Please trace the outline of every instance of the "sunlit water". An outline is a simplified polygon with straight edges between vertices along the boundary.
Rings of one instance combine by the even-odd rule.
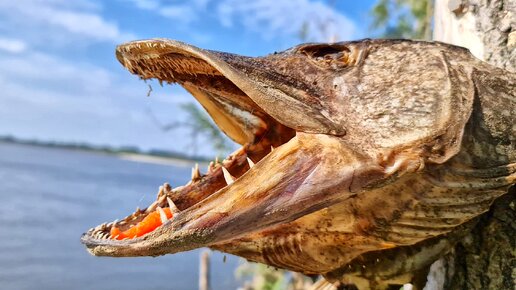
[[[113,156],[87,152],[20,145],[0,143],[0,289],[189,289],[196,289],[198,284],[199,250],[155,258],[100,258],[91,256],[80,242],[80,236],[85,230],[100,223],[122,217],[133,211],[137,205],[144,207],[154,200],[158,185],[168,182],[175,186],[183,184],[189,179],[190,168],[140,163],[122,160]],[[221,253],[211,253],[211,283],[214,290],[236,289],[237,285],[234,276],[234,270],[239,262],[238,258],[229,256],[225,264]]]

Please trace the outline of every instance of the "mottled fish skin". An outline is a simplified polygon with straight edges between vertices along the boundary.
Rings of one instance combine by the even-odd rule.
[[[488,210],[495,199],[507,193],[516,180],[516,74],[495,67],[474,58],[467,49],[443,43],[403,40],[365,40],[327,44],[302,44],[287,50],[262,57],[248,57],[202,49],[180,42],[163,38],[126,43],[117,48],[117,59],[132,73],[142,78],[180,84],[200,102],[223,132],[243,147],[223,161],[210,164],[206,176],[194,169],[190,184],[167,191],[167,199],[176,212],[175,217],[151,233],[139,239],[116,241],[97,237],[107,226],[90,230],[82,239],[92,254],[102,256],[153,256],[184,251],[206,246],[254,261],[307,274],[322,274],[330,281],[351,281],[363,289],[384,284],[410,282],[413,272],[425,268],[448,251],[474,224],[477,217]],[[129,220],[142,219],[133,213]]]

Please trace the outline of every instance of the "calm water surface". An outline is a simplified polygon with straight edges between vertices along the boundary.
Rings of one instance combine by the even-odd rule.
[[[80,241],[81,234],[90,227],[125,216],[134,210],[136,206],[144,207],[154,200],[159,185],[167,181],[174,187],[189,181],[190,167],[178,167],[140,163],[122,160],[113,156],[87,152],[0,143],[0,289],[9,289],[189,289],[197,289],[199,251],[153,258],[100,258],[89,255]],[[211,273],[212,290],[235,289],[238,285],[233,273],[240,261],[231,255],[223,264],[223,254],[212,252]]]

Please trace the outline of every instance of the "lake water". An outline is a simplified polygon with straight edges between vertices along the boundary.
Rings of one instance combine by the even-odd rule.
[[[154,200],[159,185],[168,182],[174,187],[189,181],[190,167],[156,165],[122,160],[114,156],[89,152],[0,143],[0,289],[178,289],[197,289],[199,250],[154,258],[101,258],[91,256],[80,242],[80,235],[90,227],[122,217],[133,211],[136,206],[144,207]],[[238,284],[234,277],[234,271],[240,262],[238,258],[228,255],[227,261],[223,264],[223,254],[211,252],[211,285],[214,290],[236,289]]]

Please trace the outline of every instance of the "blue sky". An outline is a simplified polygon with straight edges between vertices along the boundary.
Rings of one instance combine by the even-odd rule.
[[[290,0],[201,0],[179,1],[153,0],[113,0],[109,1],[89,0],[17,0],[0,2],[0,135],[13,135],[18,137],[71,142],[86,142],[99,145],[106,144],[115,146],[132,145],[145,149],[155,148],[191,152],[190,136],[186,128],[164,133],[150,115],[153,115],[162,123],[177,121],[186,116],[177,106],[194,99],[178,86],[166,86],[162,88],[151,82],[153,89],[151,96],[147,97],[148,85],[123,69],[113,56],[116,45],[130,40],[163,37],[181,40],[201,47],[249,55],[262,55],[287,48],[300,42],[299,33],[303,24],[307,25],[307,41],[328,41],[332,36],[340,40],[356,39],[370,36],[368,30],[371,19],[368,14],[375,0],[354,1],[350,0],[332,1]],[[211,154],[208,140],[200,140],[200,154]]]

